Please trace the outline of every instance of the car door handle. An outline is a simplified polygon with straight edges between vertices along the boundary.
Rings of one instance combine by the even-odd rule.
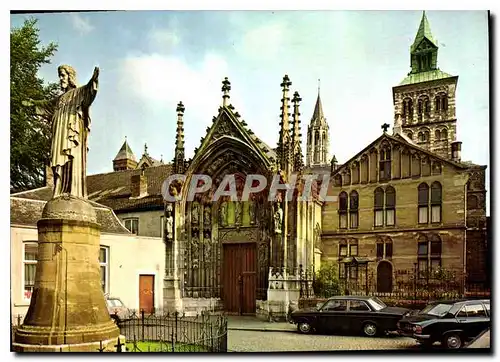
[[[458,319],[459,322],[465,322],[468,320],[466,319]]]

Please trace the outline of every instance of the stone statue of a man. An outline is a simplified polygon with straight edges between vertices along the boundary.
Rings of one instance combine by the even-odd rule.
[[[283,209],[282,211],[279,201],[277,204],[276,202],[276,210],[274,214],[274,225],[275,233],[277,234],[281,234],[282,230],[283,213]]]
[[[90,107],[96,97],[98,86],[99,68],[95,67],[93,75],[89,82],[85,86],[77,87],[75,69],[68,65],[60,65],[58,69],[60,83],[62,94],[50,101],[35,103],[38,114],[52,123],[51,155],[50,163],[53,173],[54,182],[53,199],[64,194],[81,198],[87,198],[86,177],[86,171],[88,144],[88,137],[91,122],[90,113]]]

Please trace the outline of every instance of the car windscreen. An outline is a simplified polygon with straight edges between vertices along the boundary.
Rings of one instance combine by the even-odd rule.
[[[120,301],[122,300],[116,299],[108,299],[108,305],[112,307],[122,307],[123,305],[124,304]]]
[[[386,307],[385,303],[383,303],[379,298],[373,297],[375,298],[370,298],[368,301],[373,308],[378,311]]]
[[[449,312],[453,305],[454,304],[432,304],[427,306],[418,313],[420,314],[424,314],[441,317],[445,315]]]

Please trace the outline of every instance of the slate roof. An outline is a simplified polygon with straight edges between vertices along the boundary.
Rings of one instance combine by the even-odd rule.
[[[164,204],[161,192],[161,188],[164,181],[171,173],[172,167],[169,163],[158,166],[145,168],[144,171],[148,185],[147,190],[147,196],[140,198],[131,198],[131,180],[132,176],[141,174],[142,170],[138,169],[130,170],[125,170],[87,176],[87,182],[88,198],[97,205],[109,207],[117,213],[133,210],[157,208],[163,208]],[[52,195],[52,187],[48,186],[32,190],[13,194],[13,197],[35,200],[48,201]]]
[[[47,200],[32,199],[16,197],[11,196],[10,201],[10,209],[11,225],[17,225],[36,226],[38,221],[41,217],[43,209]],[[122,224],[110,208],[104,206],[92,201],[90,201],[96,212],[97,221],[101,226],[101,232],[119,234],[131,234]],[[52,188],[50,187],[44,187],[43,190],[38,188],[39,192],[32,193],[32,195],[38,195],[46,194],[47,189],[51,198]]]
[[[324,122],[325,119],[320,96],[319,91],[318,93],[317,100],[315,106],[312,118],[311,119],[311,124],[320,125]]]
[[[135,156],[130,147],[127,141],[128,140],[125,140],[122,146],[114,159],[114,160],[118,160],[129,159],[135,161],[137,161],[136,160]]]
[[[131,177],[137,175],[141,175],[142,169],[127,170],[87,176],[87,186],[89,199],[95,201],[112,208],[116,212],[124,212],[130,210],[155,208],[164,206],[161,188],[164,181],[172,172],[172,164],[165,164],[158,166],[148,167],[144,169],[144,175],[147,181],[147,196],[140,198],[130,198],[131,194]]]

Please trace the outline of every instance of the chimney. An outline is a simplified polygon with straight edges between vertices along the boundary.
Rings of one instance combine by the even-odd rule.
[[[45,167],[45,186],[49,186],[53,188],[54,187],[53,172],[51,167],[47,165]]]
[[[451,149],[452,157],[452,161],[456,162],[460,162],[461,160],[461,148],[462,142],[460,141],[456,141],[451,143]]]
[[[136,175],[132,175],[131,180],[131,197],[134,198],[138,198],[142,197],[147,196],[147,178],[145,175],[143,170],[142,169],[141,174]]]

